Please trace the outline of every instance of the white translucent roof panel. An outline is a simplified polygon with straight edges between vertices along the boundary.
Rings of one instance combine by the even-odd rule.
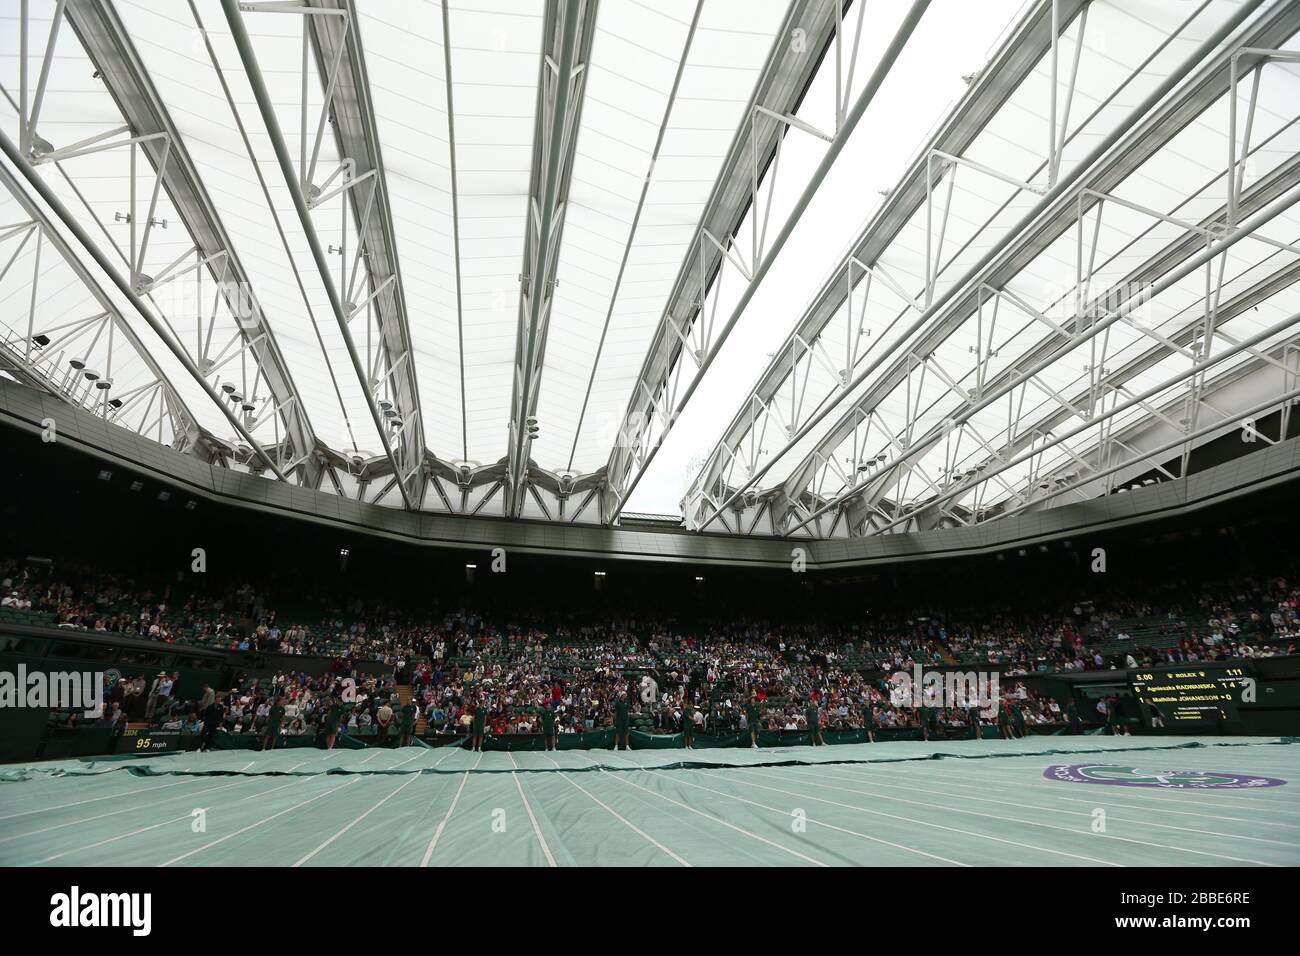
[[[42,178],[123,278],[130,277],[131,240],[131,147],[118,146],[37,166]],[[106,88],[93,77],[94,69],[73,33],[65,26],[59,34],[36,132],[57,151],[119,129],[126,124]],[[109,279],[82,253],[80,257],[130,329],[134,331],[200,424],[222,437],[233,437],[233,429],[207,395]],[[46,241],[43,246],[34,331],[40,332],[101,311],[79,278]],[[194,261],[192,254],[168,274],[173,278],[144,297],[154,316],[196,352],[193,319],[200,289],[193,272],[184,272]],[[141,274],[160,277],[194,246],[164,189],[152,212],[156,222],[140,263]],[[0,99],[0,122],[12,140],[18,142],[19,30],[0,30],[0,80],[9,96]],[[152,374],[119,334],[114,344],[113,393],[120,396],[152,378]],[[55,4],[38,0],[31,4],[29,82],[35,89]],[[69,353],[61,358],[62,335],[51,335],[51,360],[96,357],[99,371],[107,374],[107,333],[96,339],[93,332],[68,344]],[[137,244],[143,244],[144,225],[156,179],[146,156],[137,149],[135,167]],[[35,246],[34,236],[18,255],[0,291],[13,304],[16,282],[31,283]],[[238,334],[232,317],[222,304],[213,311],[210,300],[204,310],[214,318],[211,354],[216,354]],[[18,203],[6,192],[0,193],[5,212],[0,218],[7,225],[27,218]],[[4,308],[4,324],[19,327],[25,339],[29,308]],[[6,2],[1,9],[6,23],[18,26],[18,2]],[[0,245],[0,264],[17,252],[21,235]],[[56,219],[53,225],[76,252],[81,246]],[[240,370],[226,368],[211,375],[213,383]],[[96,351],[82,357],[71,354],[94,341]],[[99,144],[123,143],[126,134],[116,133]],[[214,287],[209,279],[205,292],[210,297]]]
[[[567,470],[589,384],[605,339],[606,323],[617,300],[653,306],[644,296],[657,294],[664,274],[674,270],[681,248],[655,246],[667,263],[649,268],[644,258],[646,242],[654,239],[653,230],[632,232],[643,209],[643,186],[652,172],[655,147],[671,106],[670,94],[689,35],[696,0],[678,0],[649,7],[627,0],[600,4],[589,62],[558,265],[538,407],[541,435],[531,446],[531,455],[544,467]],[[623,260],[641,254],[631,274],[624,272]],[[586,415],[601,416],[609,410],[586,408]]]
[[[449,33],[455,132],[465,383],[466,442],[469,461],[483,463],[499,460],[506,453],[524,246],[544,12],[542,0],[499,0],[487,3],[449,5]]]
[[[1235,3],[1210,4],[1188,22],[1191,12],[1159,5],[1120,10],[1108,5],[1092,5],[1082,39],[1083,49],[1061,167],[1068,171],[1208,35],[1231,13]],[[952,168],[936,193],[932,215],[937,227],[946,213],[948,223],[942,247],[931,252],[940,263],[934,294],[940,296],[1018,222],[1038,199],[1030,190],[1019,191],[978,170],[958,166],[951,196],[946,191]],[[1047,130],[1049,126],[1049,57],[1044,57],[965,152],[964,157],[1041,187],[1046,179]],[[878,260],[911,293],[920,298],[925,288],[926,209],[922,206]],[[967,321],[965,337],[960,331],[935,353],[939,362],[960,372],[970,364],[969,349],[975,342],[974,321]],[[765,476],[767,486],[786,479],[819,443],[816,431],[787,452]],[[885,362],[875,373],[838,403],[839,414],[852,407],[891,363]],[[1062,288],[1059,267],[1030,281],[1035,291]],[[1079,40],[1080,21],[1076,20],[1067,31],[1061,54],[1070,57]],[[875,342],[857,360],[861,365],[881,354]],[[1014,356],[1001,350],[995,363],[1007,364]],[[1184,197],[1204,184],[1192,178]],[[1069,257],[1057,257],[1057,265],[1074,262],[1072,247]],[[1038,147],[1027,131],[1041,130]],[[771,441],[773,455],[780,449],[780,442]]]
[[[357,5],[371,98],[382,149],[421,399],[426,445],[434,455],[445,460],[462,460],[466,455],[462,394],[460,328],[457,298],[452,169],[448,120],[442,7],[431,0],[386,0]]]
[[[648,189],[647,195],[591,386],[587,412],[573,448],[571,468],[587,473],[606,463],[629,398],[722,161],[741,121],[787,5],[779,0],[746,3],[744,19],[737,19],[734,6],[724,0],[711,0],[704,5]]]
[[[316,436],[336,450],[358,449],[376,455],[382,448],[322,283],[221,8],[215,0],[197,0],[196,8],[251,144],[257,167],[253,163],[189,7],[122,2],[116,8],[192,159],[229,238],[252,283],[268,323],[286,359]],[[245,22],[256,46],[265,78],[292,153],[299,143],[297,118],[301,95],[301,17],[284,14],[245,13]],[[320,162],[328,169],[332,146],[327,135]],[[268,205],[258,173],[259,169],[271,199]]]

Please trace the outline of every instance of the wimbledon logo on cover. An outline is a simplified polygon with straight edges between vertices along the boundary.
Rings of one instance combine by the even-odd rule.
[[[1069,783],[1093,784],[1172,789],[1250,789],[1283,785],[1287,782],[1277,778],[1235,773],[1168,769],[1146,769],[1129,766],[1102,764],[1079,764],[1075,765],[1056,765],[1047,768],[1043,774],[1046,778]]]

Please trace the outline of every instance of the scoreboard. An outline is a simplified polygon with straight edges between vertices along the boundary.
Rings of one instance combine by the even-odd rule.
[[[1203,728],[1238,719],[1237,704],[1240,700],[1243,685],[1250,679],[1243,666],[1199,662],[1140,669],[1130,676],[1131,691],[1141,706],[1144,723],[1150,724],[1153,704],[1158,709],[1167,729],[1182,728]]]

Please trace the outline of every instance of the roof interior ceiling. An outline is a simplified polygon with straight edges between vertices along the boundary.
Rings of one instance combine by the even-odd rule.
[[[322,196],[300,217],[221,0],[111,3],[140,73],[133,88],[148,90],[178,138],[90,149],[127,140],[121,89],[100,79],[80,22],[57,30],[29,161],[62,206],[153,311],[150,322],[96,264],[78,270],[58,247],[80,248],[67,222],[37,201],[43,228],[32,229],[27,187],[0,190],[0,370],[29,373],[51,390],[177,448],[204,434],[229,449],[254,439],[290,470],[327,458],[336,468],[314,486],[402,508],[387,469],[384,438],[422,434],[426,509],[501,514],[521,324],[526,236],[539,219],[529,200],[545,119],[555,9],[579,0],[321,0],[329,15],[244,4],[243,17],[287,149]],[[766,371],[745,358],[745,323],[700,376],[725,377],[729,404],[707,408],[712,449],[686,499],[687,526],[791,530],[736,517],[719,503],[787,500],[794,531],[822,535],[898,530],[904,513],[940,499],[938,512],[958,523],[1113,491],[1099,476],[1116,439],[1136,449],[1161,426],[1199,430],[1296,386],[1300,303],[1300,208],[1285,208],[1205,264],[1172,279],[1218,232],[1228,194],[1231,104],[1235,97],[1242,218],[1298,180],[1300,131],[1300,32],[1279,38],[1284,57],[1246,63],[1235,91],[1222,85],[1064,231],[1043,233],[974,308],[953,311],[986,257],[1017,248],[1024,222],[1047,207],[1056,181],[1088,179],[1097,145],[1133,125],[1135,109],[1230,19],[1251,10],[1227,42],[1286,5],[1283,0],[1121,4],[1093,0],[1060,25],[1056,110],[1052,110],[1050,51],[1001,95],[957,158],[936,157],[929,199],[907,208],[873,262],[848,266],[849,293],[805,341],[799,316],[776,311],[747,317],[779,344]],[[627,410],[663,398],[637,388],[665,322],[680,323],[682,347],[665,382],[685,381],[691,325],[739,302],[762,210],[768,235],[779,229],[837,130],[836,97],[859,21],[868,36],[843,101],[860,91],[905,5],[873,24],[871,4],[851,3],[844,15],[841,51],[829,46],[781,140],[785,167],[731,172],[759,180],[759,203],[741,209],[715,274],[699,316],[668,311],[701,240],[701,220],[753,118],[752,101],[781,50],[797,0],[752,0],[738,19],[732,0],[599,0],[583,70],[540,363],[524,516],[593,522],[608,514],[602,481]],[[19,143],[21,98],[34,98],[57,2],[30,0],[26,94],[20,74],[21,0],[0,0],[0,130]],[[364,74],[378,175],[354,186],[329,114],[328,91]],[[1080,263],[1088,260],[1088,298],[1138,277],[1160,291],[1102,333],[1062,341],[1078,312]],[[798,263],[806,302],[831,285],[846,250],[799,231],[780,255]],[[378,202],[400,272],[387,284],[372,270],[362,237]],[[336,34],[360,69],[331,76],[329,59],[303,53],[309,20]],[[203,219],[154,177],[160,153],[204,195]],[[843,201],[843,217],[868,232],[888,201],[867,188]],[[905,107],[908,89],[884,84],[855,137],[884,136],[874,118]],[[230,252],[204,261],[199,237],[216,229]],[[1259,341],[1196,374],[1200,360],[1253,337]],[[1028,0],[1003,36],[1052,7]],[[73,358],[113,380],[100,389],[69,364]],[[240,273],[249,287],[232,301],[219,284]],[[837,518],[840,502],[859,501],[855,528]],[[1005,397],[972,411],[972,403],[1009,383]],[[932,28],[951,4],[936,0],[926,14]],[[317,267],[313,239],[326,251],[328,271]],[[82,155],[39,155],[83,144]],[[227,466],[257,467],[235,453]],[[377,425],[371,399],[391,420]]]

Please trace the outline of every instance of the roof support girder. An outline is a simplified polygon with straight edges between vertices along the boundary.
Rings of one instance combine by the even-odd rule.
[[[66,17],[140,146],[158,173],[157,183],[165,189],[193,241],[203,270],[208,272],[238,324],[244,347],[253,357],[276,406],[296,409],[295,414],[283,416],[282,424],[303,464],[297,475],[305,486],[316,487],[322,473],[315,455],[318,445],[297,389],[254,290],[184,144],[112,4],[106,0],[78,0],[66,6]],[[142,249],[137,261],[132,263],[133,277],[144,259]],[[241,302],[232,302],[230,288],[237,288]],[[202,370],[206,356],[200,354],[194,358]],[[154,276],[153,289],[165,279]],[[240,318],[247,305],[250,315]]]
[[[528,472],[532,466],[527,454],[537,425],[536,412],[554,289],[591,45],[594,38],[598,0],[548,0],[543,30],[544,44],[539,73],[530,182],[519,305],[503,505],[506,515],[517,518],[524,504]]]
[[[221,0],[222,8],[291,198],[333,313],[347,348],[353,368],[366,399],[375,428],[395,477],[405,507],[409,509],[418,505],[412,491],[414,478],[422,463],[422,455],[405,459],[399,458],[400,447],[396,451],[384,416],[380,411],[367,369],[349,329],[349,315],[332,278],[330,266],[312,221],[306,194],[285,140],[250,37],[244,23],[239,0]],[[317,8],[286,8],[284,12],[298,12],[305,16],[341,14],[339,10],[321,10]],[[413,409],[408,414],[419,413]]]
[[[770,166],[793,116],[822,59],[808,56],[807,49],[778,39],[722,170],[711,193],[625,412],[606,470],[614,501],[609,520],[616,519],[797,224],[928,7],[928,0],[915,0],[851,109],[843,110],[843,89],[837,86],[837,128],[828,149],[770,246],[758,237],[758,216],[754,216],[755,261],[739,265],[728,247],[752,206],[757,214],[759,182],[776,171]],[[842,7],[796,1],[779,38],[799,32],[822,54],[833,47],[838,68],[843,66]],[[725,263],[732,263],[746,284],[727,321],[714,332],[711,316],[706,315],[706,297],[719,281]],[[693,349],[684,336],[703,321],[709,327]],[[695,368],[679,399],[676,392],[688,358]],[[671,408],[664,412],[649,414],[662,397],[672,396]],[[770,119],[761,127],[754,121],[760,111]]]

